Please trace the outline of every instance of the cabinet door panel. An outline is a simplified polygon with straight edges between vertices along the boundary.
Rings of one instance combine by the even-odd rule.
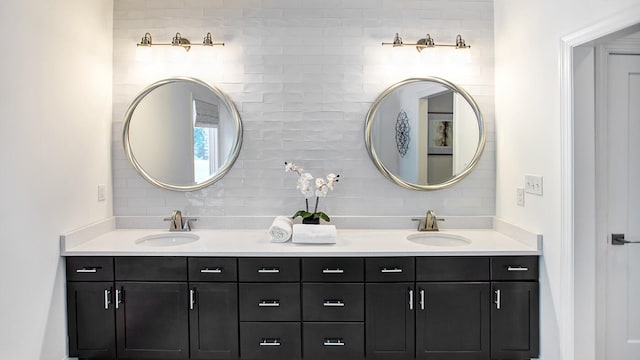
[[[415,294],[413,294],[414,283],[366,283],[365,288],[365,299],[366,358],[389,360],[394,359],[413,359],[414,352],[415,300]]]
[[[191,359],[233,359],[238,357],[238,326],[237,283],[190,283],[190,289],[193,293],[193,302],[190,308],[190,333]]]
[[[539,356],[539,307],[538,282],[497,282],[492,284],[494,302],[491,311],[492,315],[491,332],[491,346],[492,358],[497,359],[530,358]],[[500,298],[498,302],[498,293]]]
[[[187,283],[154,283],[132,282],[117,282],[116,287],[121,293],[120,297],[121,301],[116,311],[118,356],[126,358],[153,359],[184,359],[189,357],[188,301],[189,297]]]
[[[417,293],[416,346],[417,358],[423,359],[452,360],[464,360],[489,359],[490,349],[490,304],[489,283],[416,283]]]
[[[67,288],[69,355],[74,357],[98,359],[114,358],[116,354],[115,331],[115,317],[112,296],[113,282],[95,282],[91,283],[77,282],[75,283],[68,283]]]

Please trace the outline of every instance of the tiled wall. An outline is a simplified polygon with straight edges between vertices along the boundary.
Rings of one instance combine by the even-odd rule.
[[[283,161],[294,161],[318,177],[334,171],[342,176],[334,191],[321,201],[321,209],[331,215],[386,216],[423,214],[428,207],[443,215],[493,215],[495,211],[494,77],[493,0],[115,0],[114,19],[113,195],[115,216],[160,216],[169,214],[171,209],[181,209],[193,216],[291,214],[303,206],[303,198],[295,188],[296,177],[283,171]],[[383,177],[370,161],[364,143],[364,122],[367,111],[379,93],[392,84],[407,77],[441,76],[465,88],[477,101],[487,122],[488,142],[480,163],[474,172],[458,184],[448,189],[432,192],[420,192],[404,189]],[[143,87],[160,79],[178,75],[197,77],[219,88],[231,98],[237,106],[245,128],[243,146],[236,165],[221,181],[203,190],[185,193],[157,189],[144,181],[127,162],[122,151],[121,124],[128,105]],[[158,55],[153,62],[138,62],[135,58],[136,45],[145,32],[151,32],[154,42],[167,42],[176,32],[196,43],[208,32],[227,46],[215,49],[215,55],[206,55],[194,47],[185,63],[172,63]],[[390,42],[397,31],[408,42],[414,42],[428,33],[439,43],[452,43],[459,32],[471,47],[471,63],[454,66],[445,58],[427,59],[410,47],[395,49],[380,46],[381,41]]]

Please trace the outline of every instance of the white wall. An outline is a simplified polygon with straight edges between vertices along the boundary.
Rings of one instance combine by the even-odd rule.
[[[271,215],[292,213],[303,205],[303,199],[295,188],[295,177],[283,172],[283,161],[294,161],[317,176],[332,172],[341,174],[340,182],[334,191],[321,202],[322,210],[331,215],[386,215],[417,216],[430,207],[443,215],[493,215],[495,211],[495,174],[493,124],[493,0],[324,0],[274,0],[166,1],[116,0],[114,18],[114,155],[114,214],[166,216],[173,209],[180,209],[191,215],[204,216],[227,215]],[[477,100],[488,123],[488,143],[478,169],[453,188],[435,192],[417,192],[404,189],[383,177],[371,162],[364,146],[364,122],[367,111],[379,93],[392,84],[406,78],[429,75],[443,77],[466,88]],[[154,188],[137,175],[124,158],[119,134],[123,115],[137,93],[151,82],[174,75],[195,76],[219,88],[235,102],[245,126],[244,143],[237,163],[221,181],[203,190],[190,193],[176,193]],[[151,63],[140,63],[135,60],[136,45],[145,32],[151,32],[154,42],[168,42],[177,31],[195,43],[209,30],[215,41],[225,41],[226,47],[212,49],[216,55],[198,56],[198,47],[191,50],[186,64],[169,63],[161,54]],[[414,42],[428,33],[440,43],[452,43],[459,32],[471,47],[471,64],[452,67],[448,61],[428,62],[413,48],[382,47],[379,43],[391,41],[397,31],[408,42]]]
[[[66,353],[66,328],[63,261],[59,256],[59,234],[74,228],[112,215],[112,201],[97,202],[97,184],[105,184],[110,196],[110,144],[112,49],[112,0],[3,0],[0,4],[0,31],[3,35],[3,53],[0,62],[0,128],[0,197],[3,209],[0,219],[0,252],[2,256],[0,263],[0,359],[63,359]]]
[[[498,151],[496,215],[514,224],[544,234],[544,255],[541,266],[541,302],[542,306],[541,331],[541,358],[550,360],[561,359],[561,353],[571,353],[565,348],[560,348],[563,334],[558,334],[558,329],[567,325],[558,323],[563,311],[573,311],[560,308],[561,300],[561,225],[561,155],[560,62],[560,45],[562,37],[586,28],[614,14],[625,10],[636,4],[638,0],[617,0],[613,1],[585,0],[544,1],[522,0],[495,0],[496,64],[496,140]],[[515,205],[515,188],[524,184],[524,174],[538,174],[544,176],[544,193],[542,197],[527,195],[524,208]],[[580,245],[576,238],[576,247]]]

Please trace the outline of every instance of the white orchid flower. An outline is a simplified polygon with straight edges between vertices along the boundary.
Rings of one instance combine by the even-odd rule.
[[[317,178],[315,181],[316,187],[319,188],[320,188],[327,184],[326,183],[323,178]]]
[[[318,197],[325,197],[327,194],[329,190],[327,187],[328,186],[322,186],[315,191],[315,195]]]

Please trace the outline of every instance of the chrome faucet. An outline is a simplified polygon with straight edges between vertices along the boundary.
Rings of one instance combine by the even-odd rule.
[[[191,231],[192,227],[191,222],[198,220],[195,218],[190,218],[182,217],[182,214],[180,210],[173,210],[170,218],[165,218],[164,221],[170,221],[169,231]]]
[[[417,230],[420,231],[439,231],[437,222],[445,220],[441,218],[437,218],[435,212],[432,210],[428,210],[424,219],[411,219],[414,221],[420,221]]]

